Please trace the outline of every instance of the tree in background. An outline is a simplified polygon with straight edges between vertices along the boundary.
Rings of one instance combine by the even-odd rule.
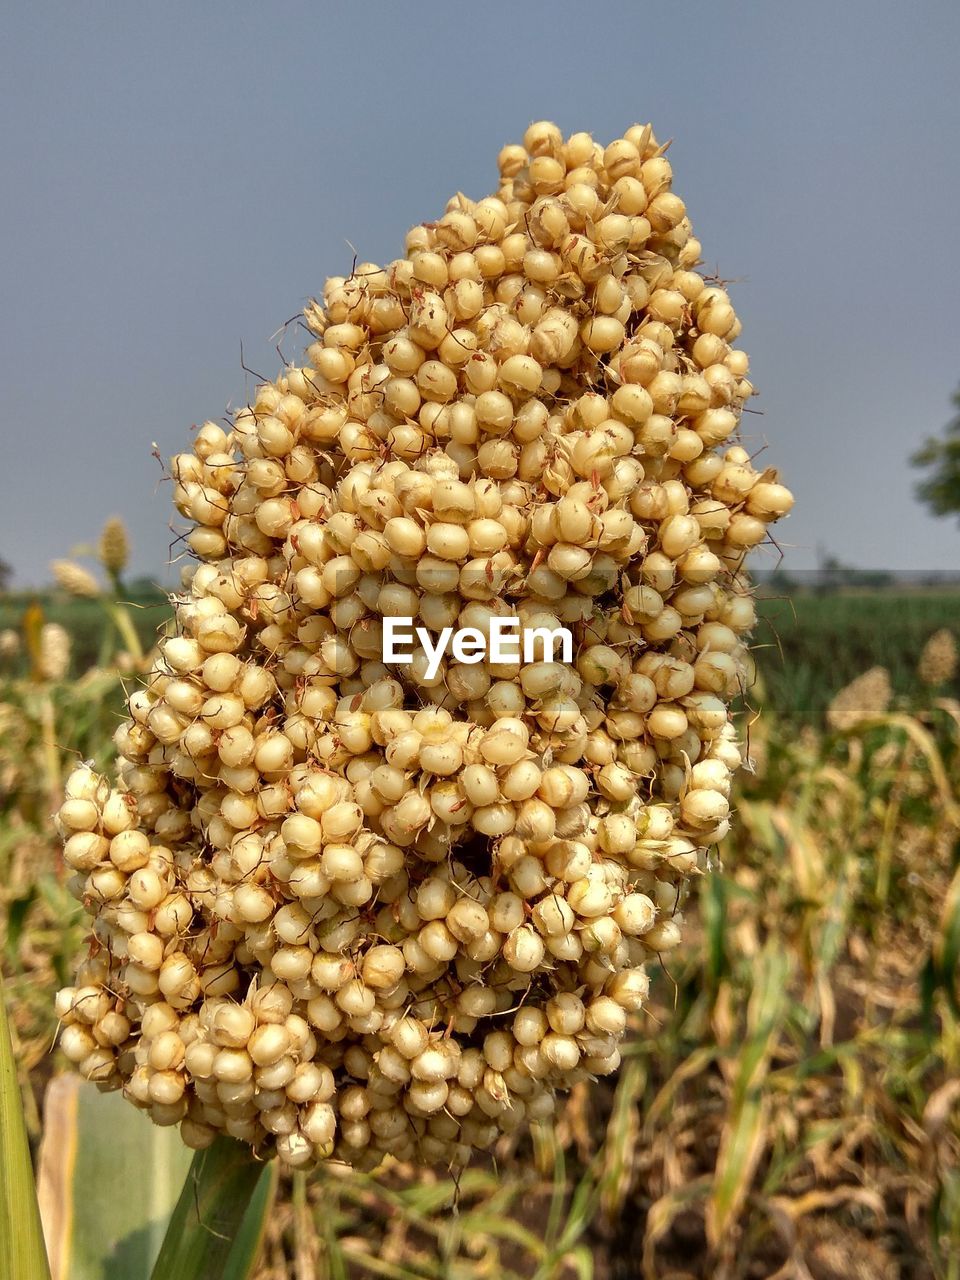
[[[4,560],[0,556],[0,593],[5,592],[8,588],[13,571],[11,566]]]
[[[921,448],[911,456],[912,465],[927,470],[930,474],[916,485],[917,496],[928,506],[935,515],[960,515],[960,389],[953,395],[953,403],[958,411],[948,424],[943,435],[939,437],[929,437]]]

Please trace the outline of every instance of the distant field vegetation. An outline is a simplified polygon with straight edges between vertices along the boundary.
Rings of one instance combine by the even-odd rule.
[[[105,629],[111,625],[100,598],[77,598],[61,592],[34,591],[0,594],[0,630],[9,629],[21,631],[29,610],[36,604],[41,608],[44,622],[60,623],[71,636],[71,673],[77,677],[99,662]],[[145,652],[152,648],[173,616],[166,594],[157,587],[126,591],[121,598],[134,625]]]
[[[923,691],[916,669],[924,644],[934,632],[946,627],[960,640],[960,589],[907,589],[887,588],[880,590],[855,589],[825,593],[799,592],[758,600],[759,621],[753,637],[754,655],[762,680],[763,700],[778,716],[802,723],[818,723],[836,692],[873,665],[887,668],[895,696],[916,697]],[[959,693],[955,677],[952,689],[943,692]]]
[[[754,655],[761,680],[749,699],[752,705],[765,706],[779,716],[800,723],[819,723],[835,693],[873,665],[887,668],[895,695],[914,698],[921,690],[916,667],[924,643],[937,629],[948,628],[960,639],[960,589],[936,588],[841,589],[817,594],[808,590],[762,595],[758,600],[759,621],[754,634]],[[97,663],[105,624],[104,612],[99,600],[73,598],[61,593],[27,592],[0,595],[0,628],[19,628],[31,603],[39,603],[46,621],[62,623],[71,634],[73,644],[72,673],[78,675]],[[127,592],[124,598],[145,651],[150,649],[173,615],[165,595],[157,588]],[[960,687],[943,691],[960,694]]]

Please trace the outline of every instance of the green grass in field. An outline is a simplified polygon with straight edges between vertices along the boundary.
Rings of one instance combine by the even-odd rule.
[[[759,600],[759,622],[754,635],[754,653],[764,684],[764,702],[778,715],[796,721],[819,722],[834,694],[868,668],[880,664],[888,669],[895,694],[918,696],[923,692],[915,669],[925,641],[939,628],[949,628],[960,640],[960,590],[916,590],[841,591],[828,594],[801,593]],[[958,693],[956,680],[947,692]]]

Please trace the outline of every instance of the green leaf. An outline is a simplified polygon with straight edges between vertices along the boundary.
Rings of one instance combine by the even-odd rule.
[[[262,1233],[276,1183],[276,1168],[255,1160],[248,1146],[221,1136],[208,1149],[196,1153],[171,1220],[151,1280],[244,1280],[253,1270],[262,1241]]]
[[[713,1183],[707,1205],[707,1235],[712,1248],[716,1248],[735,1220],[747,1196],[759,1160],[767,1141],[766,1124],[767,1110],[762,1092],[756,1090],[739,1102],[724,1129]]]
[[[0,1271],[6,1280],[48,1280],[50,1274],[46,1255],[17,1074],[7,1020],[3,986],[0,979]]]
[[[768,1138],[766,1128],[767,1100],[763,1090],[777,1032],[787,1013],[791,961],[774,940],[770,940],[755,963],[755,982],[747,1006],[747,1037],[740,1052],[729,1113],[723,1129],[713,1182],[707,1204],[706,1226],[709,1244],[715,1249],[735,1222],[746,1199]]]
[[[607,1125],[605,1141],[599,1157],[601,1170],[599,1181],[601,1207],[607,1219],[613,1221],[621,1211],[629,1191],[637,1156],[640,1127],[640,1114],[638,1103],[648,1082],[646,1064],[634,1059],[625,1064],[617,1085],[610,1117]]]
[[[243,1217],[228,1258],[223,1280],[246,1280],[252,1273],[262,1249],[269,1215],[275,1198],[279,1176],[279,1164],[274,1160],[263,1168],[247,1210]]]
[[[44,1113],[44,1139],[40,1154],[39,1195],[54,1280],[146,1280],[156,1259],[192,1157],[175,1128],[159,1128],[118,1093],[102,1093],[72,1073],[56,1077],[48,1087]]]

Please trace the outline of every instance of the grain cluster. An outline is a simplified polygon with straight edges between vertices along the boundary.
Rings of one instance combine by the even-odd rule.
[[[90,954],[58,1001],[62,1049],[87,1078],[116,1089],[200,1148],[221,1131],[300,1168],[330,1156],[372,1168],[384,1155],[458,1165],[505,1133],[550,1118],[558,1091],[617,1070],[623,1034],[647,994],[646,961],[680,943],[684,892],[728,829],[731,778],[742,759],[728,705],[741,687],[754,606],[741,568],[793,500],[772,470],[757,471],[737,429],[752,390],[737,317],[724,287],[696,270],[702,253],[651,127],[635,126],[608,146],[540,122],[500,153],[498,192],[477,202],[457,194],[440,217],[408,232],[405,255],[384,268],[367,262],[332,280],[304,315],[312,340],[304,355],[222,426],[207,421],[172,466],[173,492],[195,560],[175,600],[177,625],[115,739],[120,757],[115,780],[78,768],[58,816],[74,890],[93,918]],[[408,616],[427,629],[488,628],[497,617],[518,616],[522,629],[569,627],[575,661],[442,662],[431,677],[422,651],[406,666],[383,664],[383,618]]]

